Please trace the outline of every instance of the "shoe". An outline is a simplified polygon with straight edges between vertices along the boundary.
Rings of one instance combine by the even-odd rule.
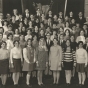
[[[70,83],[65,84],[68,86],[70,86]]]
[[[30,84],[26,86],[31,87],[33,86]]]
[[[43,84],[41,84],[41,86],[46,86]]]

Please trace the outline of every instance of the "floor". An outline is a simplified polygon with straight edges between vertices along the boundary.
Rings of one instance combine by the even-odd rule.
[[[46,78],[48,77],[44,78],[43,77],[43,81],[45,85],[44,87],[41,87],[37,85],[37,79],[35,78],[31,78],[31,84],[34,85],[30,88],[88,88],[88,79],[86,79],[85,84],[85,86],[84,87],[80,87],[76,84],[78,84],[78,80],[77,73],[73,79],[72,77],[71,85],[70,86],[66,86],[65,81],[64,72],[61,72],[60,81],[60,85],[57,86],[53,85],[52,86],[53,80],[52,76],[51,78]],[[29,88],[25,83],[25,77],[23,78],[24,77],[20,78],[19,82],[20,86],[19,87],[15,87],[13,84],[13,82],[11,78],[8,78],[7,83],[7,84],[6,88]],[[0,83],[1,85],[1,81]],[[0,88],[2,88],[1,86]]]

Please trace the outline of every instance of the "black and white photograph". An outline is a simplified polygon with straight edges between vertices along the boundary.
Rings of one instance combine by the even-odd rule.
[[[88,88],[88,0],[0,0],[0,88]]]

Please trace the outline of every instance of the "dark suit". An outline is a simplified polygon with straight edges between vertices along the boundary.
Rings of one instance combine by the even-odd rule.
[[[48,50],[48,54],[49,54],[50,48],[53,44],[53,43],[50,39],[49,42],[50,40],[49,44],[47,38],[46,41],[46,45]]]
[[[87,44],[84,44],[83,48],[88,52],[88,48]]]
[[[63,49],[66,45],[64,39],[61,43],[61,40],[59,40],[58,43],[62,48]]]

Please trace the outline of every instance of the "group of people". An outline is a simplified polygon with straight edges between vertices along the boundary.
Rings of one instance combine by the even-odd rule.
[[[0,72],[2,85],[5,86],[8,75],[12,74],[12,78],[15,86],[17,86],[20,77],[20,73],[27,72],[26,77],[26,84],[30,87],[31,87],[30,80],[31,74],[32,72],[35,77],[37,77],[38,83],[39,86],[43,86],[43,79],[42,81],[43,74],[48,75],[52,75],[53,73],[53,83],[51,84],[57,85],[59,84],[60,72],[63,68],[65,72],[66,82],[68,86],[71,84],[71,79],[73,75],[74,78],[75,72],[78,72],[79,84],[79,86],[85,85],[84,84],[87,77],[86,73],[88,72],[88,66],[87,68],[88,60],[88,17],[84,18],[82,12],[79,12],[78,17],[76,18],[74,17],[74,13],[72,12],[69,13],[69,16],[65,16],[65,18],[63,17],[63,13],[59,11],[59,14],[53,14],[53,12],[52,11],[48,11],[48,13],[46,17],[43,12],[41,14],[39,9],[36,10],[36,14],[31,14],[28,9],[25,10],[25,14],[23,15],[18,13],[17,9],[13,9],[13,13],[12,17],[8,12],[4,20],[3,14],[0,14]]]

